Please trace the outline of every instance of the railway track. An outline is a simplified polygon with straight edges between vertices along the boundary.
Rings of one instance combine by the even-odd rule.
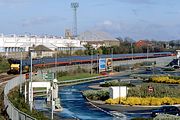
[[[0,85],[13,78],[17,76],[18,75],[9,75],[6,73],[1,73],[0,76]]]

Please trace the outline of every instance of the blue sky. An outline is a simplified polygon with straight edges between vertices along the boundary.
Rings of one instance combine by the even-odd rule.
[[[143,39],[169,40],[174,39],[180,39],[180,0],[75,0],[79,2],[78,15],[78,32],[79,34],[85,31],[90,30],[95,30],[108,32],[110,34],[115,37],[121,36],[122,37],[130,37],[134,39],[134,40]],[[31,34],[46,35],[44,34],[53,35],[64,35],[64,29],[71,29],[73,24],[73,19],[72,10],[70,4],[74,0],[0,0],[0,33],[9,34],[24,34],[26,33]]]

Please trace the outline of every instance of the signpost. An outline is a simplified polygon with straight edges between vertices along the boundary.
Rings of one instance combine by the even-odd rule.
[[[148,91],[149,93],[153,93],[154,89],[152,86],[148,86]]]
[[[43,73],[43,79],[48,80],[53,80],[55,76],[54,73],[50,72],[48,73]]]

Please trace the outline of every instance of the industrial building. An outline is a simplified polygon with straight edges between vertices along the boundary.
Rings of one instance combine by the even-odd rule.
[[[30,36],[25,35],[21,36],[14,35],[6,36],[2,34],[1,33],[0,40],[0,52],[7,52],[5,53],[14,52],[18,52],[22,50],[23,51],[29,51],[29,48],[33,46],[43,45],[52,50],[68,50],[70,47],[72,51],[73,50],[81,49],[84,47],[80,44],[80,40],[74,39],[70,39],[61,37],[49,36]]]

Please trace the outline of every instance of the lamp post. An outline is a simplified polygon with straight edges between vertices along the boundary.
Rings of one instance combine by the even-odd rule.
[[[54,99],[53,101],[54,95],[53,97],[54,92],[53,91],[54,81],[52,80],[51,93],[51,119],[53,120],[53,116],[54,112],[53,114],[54,110]]]
[[[93,50],[91,48],[91,76],[93,73]]]
[[[55,77],[57,80],[57,70],[58,72],[57,67],[57,54],[58,50],[56,48],[55,60]]]
[[[133,50],[133,46],[131,41],[131,47],[132,59],[133,61],[133,53],[134,55]]]
[[[113,71],[113,48],[111,48],[111,52],[112,64],[112,73]]]
[[[21,53],[20,58],[21,56],[20,65],[20,94],[22,94],[22,49],[24,48],[20,48]]]
[[[57,73],[56,75],[57,69],[57,55],[58,47],[55,45],[51,43],[51,46],[52,44],[55,48],[55,53],[56,51],[55,56],[55,70],[54,75],[55,73],[55,77],[57,80]]]
[[[99,74],[99,54],[97,52],[97,74]]]
[[[32,60],[32,48],[30,51],[30,65],[31,63],[30,72],[30,101],[29,99],[30,105],[30,110],[32,113],[33,100],[32,96],[33,97],[32,95],[33,94],[32,91],[33,93],[32,89],[32,63],[33,65]]]
[[[121,92],[120,85],[121,79],[117,80],[119,81],[119,104],[121,104]]]
[[[148,43],[147,46],[147,60],[148,58],[148,54],[149,50],[148,47]]]

